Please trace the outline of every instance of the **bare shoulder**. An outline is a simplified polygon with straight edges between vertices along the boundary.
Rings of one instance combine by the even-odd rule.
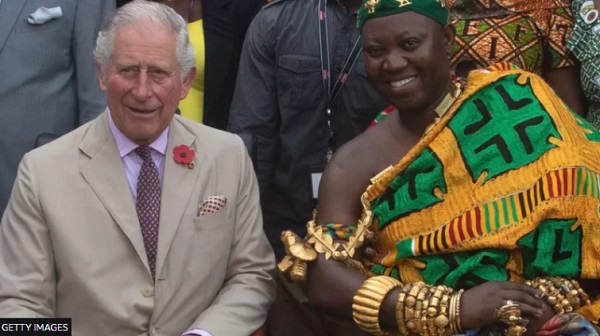
[[[363,133],[340,148],[326,167],[319,190],[318,223],[327,223],[331,222],[353,224],[359,216],[361,211],[360,197],[369,185],[371,178],[377,174],[385,161],[377,157],[383,145],[381,140],[385,138],[381,130],[372,130]]]
[[[347,143],[336,152],[328,167],[334,168],[346,177],[354,179],[369,179],[370,172],[374,169],[374,165],[375,163],[372,156],[376,152],[377,142],[376,140],[377,136],[371,132],[367,132],[360,135]]]
[[[340,148],[334,156],[330,165],[344,167],[346,172],[356,178],[368,180],[389,166],[397,161],[396,149],[398,145],[385,125],[381,123],[369,129]]]

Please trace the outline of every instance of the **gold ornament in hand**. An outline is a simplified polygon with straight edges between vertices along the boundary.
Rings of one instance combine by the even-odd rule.
[[[521,311],[519,305],[510,300],[507,300],[506,304],[495,310],[495,315],[498,320],[508,326],[505,332],[505,336],[521,336],[526,332],[526,328],[522,324],[523,321],[521,315]]]
[[[520,318],[521,312],[519,306],[512,301],[511,300],[507,300],[506,304],[495,310],[495,315],[497,319],[501,322],[505,324],[512,324],[518,321],[514,318]]]

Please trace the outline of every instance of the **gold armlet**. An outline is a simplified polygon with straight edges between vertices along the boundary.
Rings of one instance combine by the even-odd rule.
[[[307,223],[307,243],[311,244],[318,253],[323,253],[328,261],[332,256],[334,260],[343,261],[353,257],[357,249],[361,247],[367,237],[371,237],[372,233],[368,228],[372,223],[373,215],[365,195],[363,195],[360,200],[365,210],[361,218],[357,223],[356,230],[350,234],[347,241],[341,244],[334,242],[333,237],[323,232],[323,228],[315,223],[314,219]]]
[[[368,205],[368,201],[364,195],[360,198],[365,210],[362,217],[358,222],[356,228],[350,235],[347,241],[341,244],[334,241],[333,237],[325,232],[322,226],[315,224],[316,211],[313,216],[313,219],[307,223],[307,236],[304,240],[291,231],[286,231],[282,232],[281,238],[287,255],[279,262],[278,267],[281,272],[285,274],[293,281],[302,282],[306,281],[308,262],[316,260],[318,254],[323,254],[328,261],[331,257],[335,260],[344,262],[345,266],[358,271],[362,274],[369,276],[373,274],[360,263],[352,259],[357,249],[361,247],[366,240],[371,238],[372,234],[368,228],[372,221],[373,215]]]
[[[363,330],[374,335],[389,335],[382,331],[379,322],[379,314],[382,302],[387,294],[393,289],[402,285],[399,281],[391,277],[385,276],[376,276],[370,278],[365,281],[354,296],[353,299],[352,311],[353,319],[358,326]]]
[[[579,284],[576,280],[550,276],[551,277],[540,277],[525,281],[525,284],[536,288],[545,294],[544,296],[549,304],[553,307],[554,311],[558,314],[570,313],[586,305],[592,304],[589,297],[579,285]]]

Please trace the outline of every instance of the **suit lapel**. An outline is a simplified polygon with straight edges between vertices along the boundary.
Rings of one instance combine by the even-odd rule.
[[[163,183],[161,198],[161,208],[159,230],[159,235],[156,270],[158,279],[162,278],[160,271],[164,263],[176,232],[189,205],[196,181],[199,174],[199,164],[198,149],[194,147],[196,137],[191,133],[175,118],[170,124],[168,144],[165,159]],[[186,145],[196,151],[195,164],[195,168],[191,169],[184,165],[175,163],[173,159],[173,148],[180,145]]]
[[[89,132],[85,136],[79,148],[89,160],[83,160],[80,169],[82,174],[115,221],[127,237],[140,258],[146,267],[150,277],[150,272],[138,218],[135,206],[124,168],[108,123],[107,110],[101,116],[94,120]]]
[[[21,15],[20,15],[23,8],[27,2],[26,0],[17,1],[11,0],[5,0],[0,3],[0,55],[4,47],[11,32],[13,32],[13,28],[17,20]]]

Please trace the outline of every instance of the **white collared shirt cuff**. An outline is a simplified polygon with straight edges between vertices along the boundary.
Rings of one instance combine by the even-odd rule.
[[[214,336],[208,332],[204,330],[198,329],[191,329],[193,330],[189,330],[182,335],[183,336],[189,335],[204,336]]]

